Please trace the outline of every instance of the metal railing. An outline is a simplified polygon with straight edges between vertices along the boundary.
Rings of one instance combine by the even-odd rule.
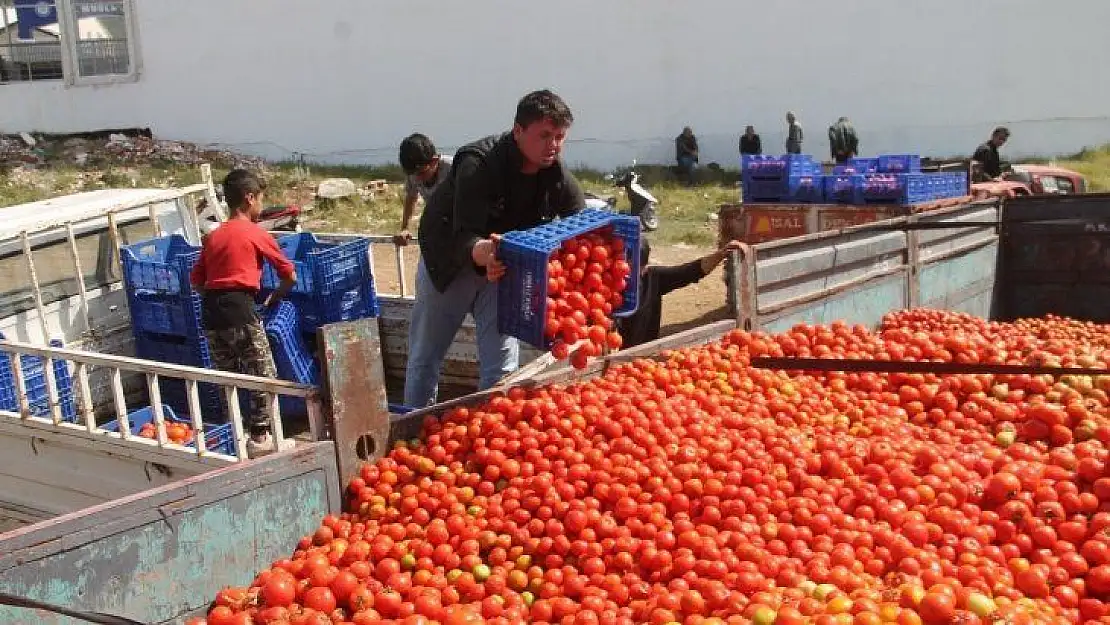
[[[239,402],[239,391],[259,391],[270,395],[269,418],[272,436],[278,448],[285,439],[279,403],[282,397],[304,399],[307,405],[308,423],[313,440],[321,440],[324,435],[323,406],[318,387],[283,381],[126,357],[0,340],[0,357],[10,357],[17,412],[0,410],[0,418],[18,419],[26,423],[51,424],[55,427],[110,437],[167,451],[240,462],[247,459],[247,433],[244,427]],[[184,381],[194,439],[191,448],[168,440],[159,381],[166,379]],[[207,448],[207,437],[211,424],[203,423],[198,383],[214,384],[225,403],[234,441],[232,456]],[[142,376],[145,380],[156,434],[153,439],[132,434],[123,382],[125,374]],[[103,368],[110,372],[111,397],[108,402],[112,405],[118,426],[118,432],[105,431],[97,422],[89,380],[91,368]],[[49,412],[46,417],[33,414],[22,361],[26,357],[42,358]],[[75,420],[69,423],[63,413],[63,403],[54,366],[61,359],[72,373],[74,385]]]

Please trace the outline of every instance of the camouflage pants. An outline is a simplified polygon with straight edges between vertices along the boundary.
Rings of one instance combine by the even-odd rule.
[[[255,319],[252,323],[232,328],[206,330],[210,352],[215,368],[228,372],[276,379],[278,375],[268,340],[260,320]],[[255,391],[249,391],[249,411],[244,417],[244,423],[252,433],[270,430],[269,414],[272,403],[272,394]]]

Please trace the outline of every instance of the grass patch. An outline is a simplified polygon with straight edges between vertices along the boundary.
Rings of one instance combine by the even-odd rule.
[[[266,173],[268,183],[267,204],[316,204],[308,217],[307,228],[320,231],[392,233],[400,228],[403,174],[398,165],[376,166],[336,166],[308,165],[307,169],[293,162],[271,164]],[[656,165],[638,165],[641,181],[659,200],[660,229],[651,236],[655,242],[670,245],[686,245],[705,248],[716,245],[717,225],[714,216],[720,204],[738,202],[738,171],[706,167],[698,169],[699,185],[688,188],[677,181],[673,167]],[[55,164],[34,169],[18,168],[0,170],[0,207],[14,205],[77,192],[114,187],[168,188],[200,183],[200,168],[168,162],[155,162],[141,166],[78,167],[73,165]],[[1110,191],[1110,148],[1109,144],[1057,160],[1058,165],[1081,173],[1088,178],[1090,191]],[[366,194],[334,202],[315,203],[315,190],[321,180],[334,177],[349,178],[362,190],[372,180],[386,180],[390,185],[388,191],[371,198]],[[617,195],[619,210],[628,211],[628,201],[606,176],[609,172],[579,167],[575,172],[585,189],[600,196]],[[226,168],[213,168],[217,181],[227,174]]]
[[[1076,171],[1082,174],[1087,178],[1089,192],[1110,191],[1110,144],[1098,148],[1085,150],[1066,159],[1057,161],[1058,166]]]

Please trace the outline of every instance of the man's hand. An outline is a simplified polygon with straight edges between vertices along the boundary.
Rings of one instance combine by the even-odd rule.
[[[706,274],[710,273],[735,251],[741,250],[743,244],[739,241],[735,240],[731,240],[719,250],[703,258],[702,263],[702,268]]]
[[[393,241],[395,245],[403,247],[408,245],[412,241],[413,237],[410,231],[403,229],[398,233],[393,236]]]
[[[491,281],[495,281],[501,278],[504,274],[506,270],[504,264],[497,260],[496,255],[496,251],[497,245],[500,240],[500,235],[493,234],[488,239],[482,239],[475,243],[471,250],[471,257],[475,265],[486,268],[487,278]]]

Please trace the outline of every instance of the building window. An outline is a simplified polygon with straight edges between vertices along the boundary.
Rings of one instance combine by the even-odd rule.
[[[49,80],[64,80],[70,84],[92,84],[136,79],[137,72],[133,0],[0,0],[0,83]]]

